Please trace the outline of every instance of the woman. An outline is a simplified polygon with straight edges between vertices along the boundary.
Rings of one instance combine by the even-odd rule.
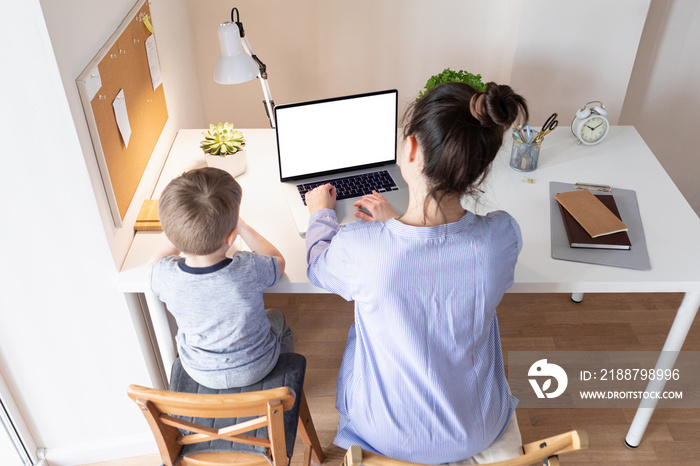
[[[359,210],[355,215],[362,220],[340,228],[334,215],[335,189],[327,183],[306,194],[311,217],[306,239],[309,278],[314,284],[355,302],[355,323],[351,327],[338,378],[336,407],[341,414],[335,443],[345,449],[354,444],[394,458],[431,464],[465,460],[490,447],[506,430],[518,401],[510,395],[505,376],[495,307],[514,280],[514,267],[522,245],[518,223],[502,210],[481,217],[462,208],[462,195],[476,193],[501,145],[505,131],[518,119],[528,120],[525,100],[506,86],[489,83],[484,94],[460,82],[437,86],[408,111],[401,150],[401,171],[410,191],[409,207],[401,217],[379,193],[365,196],[354,204],[367,210],[371,216]]]

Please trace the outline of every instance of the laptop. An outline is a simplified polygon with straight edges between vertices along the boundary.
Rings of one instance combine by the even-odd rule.
[[[335,209],[340,225],[357,220],[353,213],[358,210],[352,204],[364,195],[376,190],[389,200],[398,212],[405,212],[408,206],[408,190],[397,163],[397,126],[398,90],[381,91],[292,104],[279,105],[274,108],[281,185],[299,234],[304,237],[308,228],[309,214],[304,197],[306,192],[321,184],[330,183],[336,187],[338,199]]]

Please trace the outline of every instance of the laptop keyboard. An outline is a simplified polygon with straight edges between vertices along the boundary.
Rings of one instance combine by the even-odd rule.
[[[305,205],[305,194],[316,187],[328,183],[332,184],[336,189],[338,200],[350,198],[370,194],[375,190],[380,193],[394,191],[399,189],[386,169],[374,172],[316,182],[296,185]]]

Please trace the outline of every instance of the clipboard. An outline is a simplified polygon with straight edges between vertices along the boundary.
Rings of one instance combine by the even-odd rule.
[[[595,264],[643,270],[651,270],[651,265],[635,191],[626,189],[612,188],[611,193],[614,197],[622,219],[628,227],[628,234],[631,244],[630,250],[586,249],[570,247],[557,201],[554,197],[558,193],[577,190],[576,184],[556,182],[550,182],[550,215],[551,237],[551,254],[553,259]]]

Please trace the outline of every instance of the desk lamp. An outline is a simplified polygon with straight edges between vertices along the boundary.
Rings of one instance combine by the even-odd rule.
[[[240,21],[238,9],[234,7],[231,12],[231,21],[224,22],[219,26],[218,31],[221,53],[214,72],[214,81],[221,84],[237,84],[246,82],[256,77],[260,79],[265,100],[263,101],[271,127],[275,127],[274,115],[273,111],[274,105],[267,80],[266,66],[254,53],[245,35],[244,29]]]

